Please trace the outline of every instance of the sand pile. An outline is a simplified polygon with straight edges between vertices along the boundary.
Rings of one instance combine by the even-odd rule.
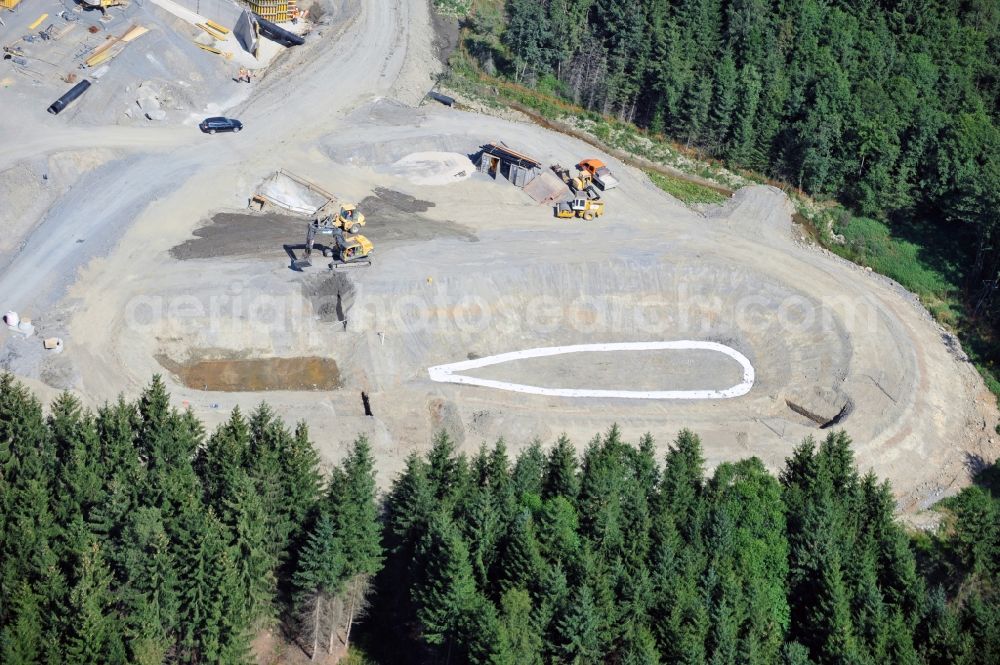
[[[459,153],[445,152],[418,152],[409,154],[395,162],[389,169],[390,173],[407,179],[416,185],[429,186],[447,185],[467,179],[476,170],[468,156]]]

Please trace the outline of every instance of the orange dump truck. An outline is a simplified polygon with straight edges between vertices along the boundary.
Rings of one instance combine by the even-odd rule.
[[[589,158],[581,161],[577,166],[578,170],[589,172],[592,177],[594,182],[603,190],[609,190],[619,186],[619,181],[611,173],[605,164],[601,161],[593,158]]]

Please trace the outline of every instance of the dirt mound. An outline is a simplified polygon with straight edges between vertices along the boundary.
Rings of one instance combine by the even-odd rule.
[[[226,212],[216,214],[203,226],[194,231],[195,237],[170,249],[171,257],[180,260],[205,259],[221,257],[250,256],[280,256],[284,245],[304,242],[307,224],[302,218],[274,213],[254,214],[246,212]]]

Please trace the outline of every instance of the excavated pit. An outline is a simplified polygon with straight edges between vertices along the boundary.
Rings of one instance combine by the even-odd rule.
[[[860,298],[844,303],[800,288],[794,283],[738,263],[719,264],[675,251],[669,263],[640,255],[610,261],[546,262],[504,267],[503,257],[482,257],[484,269],[461,265],[434,268],[401,264],[397,270],[367,273],[357,283],[349,330],[383,332],[369,347],[381,390],[392,390],[401,385],[430,392],[457,410],[446,421],[472,427],[474,412],[488,402],[504,426],[527,426],[542,411],[551,427],[566,428],[580,422],[579,412],[599,420],[599,395],[572,396],[566,391],[677,392],[724,391],[741,383],[739,363],[721,354],[688,349],[572,353],[542,357],[520,358],[455,372],[492,384],[439,380],[428,369],[471,360],[549,347],[595,344],[695,341],[721,344],[746,357],[755,375],[748,392],[735,395],[615,396],[619,417],[650,423],[666,418],[674,426],[782,432],[793,438],[819,428],[847,425],[859,439],[883,433],[896,422],[898,406],[881,393],[867,374],[883,385],[906,386],[913,383],[912,361],[906,349],[886,348],[879,355],[877,368],[856,369],[855,345],[896,336],[895,323]],[[545,388],[548,393],[511,388],[509,384]],[[533,252],[531,245],[511,243],[511,250]],[[512,421],[512,410],[532,412]]]
[[[302,293],[311,303],[314,311],[321,321],[328,323],[345,321],[355,298],[355,287],[349,275],[342,272],[330,271],[325,274],[311,275],[302,281]]]
[[[335,360],[319,357],[277,358],[213,359],[178,363],[162,355],[156,358],[164,368],[172,372],[189,388],[204,391],[233,392],[288,391],[315,391],[334,390],[342,385],[339,369]]]

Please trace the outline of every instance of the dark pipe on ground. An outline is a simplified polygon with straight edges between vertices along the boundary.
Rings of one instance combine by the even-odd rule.
[[[91,83],[87,80],[82,80],[74,86],[67,92],[49,106],[47,110],[50,114],[57,115],[67,107],[71,103],[79,97],[90,87]]]
[[[259,34],[266,38],[288,47],[304,44],[304,38],[289,31],[271,22],[254,15],[259,27]]]
[[[449,107],[453,107],[455,103],[455,99],[454,98],[432,90],[427,93],[427,97],[431,99],[439,102],[444,105]]]

